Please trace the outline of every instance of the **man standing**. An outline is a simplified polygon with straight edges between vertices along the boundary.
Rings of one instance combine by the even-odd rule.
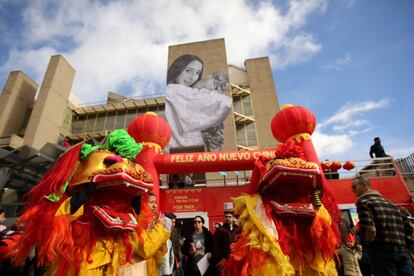
[[[375,156],[375,158],[386,157],[388,156],[385,152],[384,148],[381,144],[381,140],[380,137],[375,137],[374,140],[374,144],[371,146],[370,151],[369,153],[371,158],[374,158],[374,154]]]
[[[405,224],[407,219],[401,212],[398,206],[382,197],[379,192],[371,189],[370,181],[366,177],[358,176],[352,180],[352,190],[358,198],[356,204],[360,228],[360,236],[368,257],[369,264],[374,275],[414,275],[407,252],[405,240],[406,232]]]
[[[234,242],[236,234],[238,234],[238,226],[234,222],[234,212],[227,210],[229,211],[224,211],[224,222],[222,226],[217,229],[214,234],[213,248],[213,252],[214,264],[217,265],[222,261],[228,259],[231,251],[229,246]]]

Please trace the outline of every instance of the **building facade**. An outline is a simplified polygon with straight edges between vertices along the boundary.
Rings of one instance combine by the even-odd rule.
[[[87,138],[92,138],[99,141],[105,138],[107,133],[115,129],[127,128],[128,124],[137,116],[150,111],[165,117],[166,98],[163,91],[157,97],[143,98],[132,98],[121,95],[122,93],[109,92],[106,103],[89,105],[79,103],[70,91],[75,77],[75,70],[63,56],[52,56],[42,83],[39,90],[38,84],[21,71],[11,72],[0,97],[0,167],[5,168],[11,164],[1,157],[6,156],[13,159],[9,153],[18,151],[23,147],[28,147],[30,152],[23,158],[29,158],[35,154],[42,155],[52,163],[63,150],[63,144],[74,144]],[[224,139],[223,150],[241,150],[274,148],[276,144],[269,127],[271,118],[280,109],[269,60],[267,57],[247,59],[244,67],[235,66],[227,63],[224,38],[205,41],[169,46],[168,68],[179,55],[188,54],[199,56],[204,62],[203,75],[211,75],[215,68],[226,71],[229,81],[228,89],[224,92],[232,99],[231,114],[224,121]],[[10,172],[0,174],[0,188],[7,188],[28,190],[38,178],[39,174],[32,172],[37,177],[33,177],[29,185],[19,186],[10,179]],[[207,179],[222,179],[222,175],[210,174]],[[183,148],[184,152],[190,150]]]

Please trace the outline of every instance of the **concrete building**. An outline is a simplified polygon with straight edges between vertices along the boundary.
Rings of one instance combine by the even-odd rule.
[[[64,141],[73,144],[89,137],[99,140],[103,139],[109,131],[126,127],[136,116],[149,111],[157,112],[160,116],[165,116],[165,96],[146,98],[131,98],[120,95],[123,93],[109,92],[106,103],[90,105],[75,103],[71,88],[75,75],[75,69],[60,55],[51,57],[46,74],[38,92],[38,85],[21,71],[11,72],[0,97],[0,171],[0,190],[6,187],[24,192],[33,186],[42,174],[64,149]],[[276,144],[269,127],[270,120],[279,109],[279,105],[269,60],[267,57],[247,59],[244,68],[227,64],[224,38],[205,41],[169,46],[168,67],[178,55],[192,54],[202,57],[205,68],[203,74],[210,74],[216,67],[227,70],[230,83],[228,94],[233,100],[232,114],[224,121],[224,141],[223,150],[240,150],[273,148]],[[212,174],[207,179],[222,178]],[[15,165],[23,162],[25,165]],[[23,179],[21,172],[25,172]]]

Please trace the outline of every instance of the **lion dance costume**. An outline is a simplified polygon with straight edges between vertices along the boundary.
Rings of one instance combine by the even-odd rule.
[[[153,188],[153,179],[151,174],[135,161],[143,147],[123,130],[117,130],[109,134],[104,145],[92,146],[86,143],[79,144],[66,151],[36,186],[28,194],[27,207],[17,223],[24,231],[15,249],[16,263],[21,263],[31,250],[36,249],[39,266],[45,266],[48,275],[116,275],[120,274],[157,275],[156,263],[164,254],[164,248],[169,234],[160,224],[156,224],[149,230],[153,216],[144,204],[140,204],[141,196]]]
[[[283,143],[276,148],[276,158],[272,160],[263,158],[257,160],[252,176],[249,194],[234,199],[235,205],[235,212],[239,214],[242,230],[238,239],[232,246],[232,252],[228,261],[223,264],[224,275],[337,275],[334,260],[335,252],[340,242],[338,229],[339,213],[333,195],[326,183],[319,164],[310,136],[314,130],[316,121],[313,114],[305,108],[287,105],[272,119],[272,132],[276,139]]]

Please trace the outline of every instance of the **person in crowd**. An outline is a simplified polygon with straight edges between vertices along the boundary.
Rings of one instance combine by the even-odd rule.
[[[381,144],[381,140],[380,137],[375,137],[374,139],[374,143],[370,148],[370,150],[369,154],[371,158],[377,158],[384,157],[388,157],[388,156],[385,152],[384,148]]]
[[[157,208],[157,198],[152,192],[148,192],[139,197],[133,199],[132,204],[137,221],[139,221],[143,228],[140,232],[137,242],[137,255],[133,257],[133,261],[120,266],[119,275],[139,275],[158,276],[158,265],[162,260],[167,251],[167,240],[169,239],[170,233],[165,228],[166,221],[165,217],[158,215],[156,210]]]
[[[184,181],[185,185],[185,187],[193,187],[194,185],[193,181],[192,179],[193,175],[191,172],[190,174],[186,174],[185,177]]]
[[[10,229],[10,228],[5,225],[6,218],[6,214],[4,210],[1,207],[0,209],[0,239],[4,237],[5,236],[10,235],[14,233],[14,231]]]
[[[414,275],[414,274],[407,251],[405,237],[412,234],[406,232],[408,228],[404,226],[408,224],[405,216],[401,213],[400,208],[390,201],[383,198],[379,192],[371,189],[371,184],[368,178],[359,175],[352,180],[352,191],[358,197],[356,204],[359,221],[360,234],[362,245],[366,251],[371,270],[374,275]]]
[[[167,247],[167,253],[166,253],[161,261],[158,265],[158,269],[159,276],[168,276],[172,275],[174,269],[175,263],[173,248],[172,241],[171,242],[171,237],[170,235],[170,239],[168,239],[166,243]],[[174,224],[172,220],[172,214],[170,213],[166,213],[165,216],[165,224],[164,226],[167,231],[171,233],[172,230],[174,226]]]
[[[171,128],[170,148],[204,145],[206,151],[220,151],[224,140],[223,131],[224,127],[223,122],[230,112],[233,100],[224,93],[228,84],[228,77],[226,73],[222,71],[218,71],[205,78],[202,77],[204,67],[203,62],[199,57],[192,55],[182,55],[175,60],[168,69],[167,78],[166,104],[165,109],[166,118]]]
[[[229,257],[231,251],[230,247],[231,243],[233,243],[235,239],[236,234],[238,234],[238,226],[234,222],[235,217],[233,211],[227,210],[224,213],[224,221],[222,226],[216,230],[214,234],[213,249],[213,255],[214,257],[212,263],[216,266],[221,262],[225,260]]]
[[[190,234],[185,237],[184,243],[182,248],[182,252],[184,260],[184,275],[189,275],[194,276],[201,275],[197,264],[206,254],[208,259],[212,259],[213,237],[211,233],[204,225],[205,221],[203,217],[199,216],[195,216],[193,220],[194,227]],[[210,265],[205,275],[212,275],[211,267]]]
[[[223,225],[219,222],[215,222],[213,228],[214,226],[214,232]]]
[[[343,220],[340,225],[340,229],[341,233],[342,241],[341,247],[338,249],[338,253],[342,261],[341,262],[342,267],[340,275],[349,276],[362,276],[358,261],[360,257],[360,253],[357,246],[356,239],[355,235],[349,225]]]

